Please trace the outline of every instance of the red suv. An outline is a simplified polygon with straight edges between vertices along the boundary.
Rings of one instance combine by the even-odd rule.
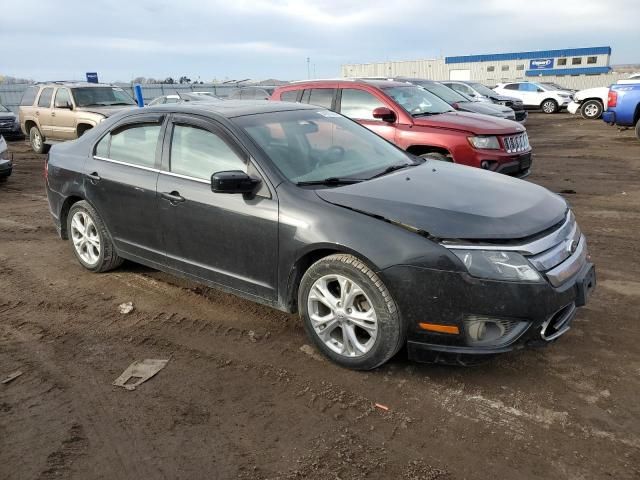
[[[483,115],[456,111],[447,103],[427,90],[408,83],[379,80],[351,80],[344,79],[300,82],[279,87],[270,98],[274,100],[308,103],[336,111],[356,121],[409,152],[419,156],[472,166],[520,177],[529,175],[531,163],[531,149],[525,127],[516,122]]]

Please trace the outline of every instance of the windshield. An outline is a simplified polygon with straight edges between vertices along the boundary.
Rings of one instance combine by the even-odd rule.
[[[412,85],[407,86],[387,87],[382,90],[391,97],[413,116],[431,115],[454,111],[448,103],[430,92],[421,87]]]
[[[132,105],[137,105],[132,97],[126,93],[123,89],[115,87],[81,87],[77,88],[73,88],[72,91],[76,106],[80,107],[97,106]]]
[[[4,106],[5,105],[0,104],[0,112],[8,112],[11,111]]]
[[[450,104],[458,102],[466,102],[471,101],[460,93],[444,85],[436,82],[423,82],[415,81],[417,82],[412,82],[430,92],[434,94],[446,102]]]
[[[384,171],[392,165],[404,165],[416,163],[404,152],[364,127],[334,112],[320,109],[316,110],[300,110],[248,115],[234,119],[265,153],[285,177],[294,183],[320,181],[331,178],[362,180],[369,178]]]
[[[497,92],[495,92],[484,85],[483,85],[479,83],[469,83],[468,85],[470,86],[479,93],[484,96],[495,96]]]

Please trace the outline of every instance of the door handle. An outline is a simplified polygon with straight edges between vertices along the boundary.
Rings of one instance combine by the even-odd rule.
[[[51,116],[54,117],[56,116],[56,113],[55,112],[51,112]]]
[[[90,174],[86,174],[87,178],[89,178],[92,183],[96,183],[100,181],[101,179],[97,172],[94,172]]]
[[[162,198],[169,201],[170,203],[176,205],[174,204],[180,203],[185,201],[185,198],[180,195],[178,191],[173,191],[171,192],[162,192],[161,195]]]

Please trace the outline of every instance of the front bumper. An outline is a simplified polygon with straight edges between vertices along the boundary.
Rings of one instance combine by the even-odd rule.
[[[573,101],[571,102],[570,102],[567,108],[568,112],[575,115],[577,113],[581,106],[581,104],[574,101]]]
[[[12,170],[13,166],[11,161],[9,160],[1,160],[0,158],[0,178],[5,178],[9,177],[12,173]]]
[[[434,270],[410,266],[395,266],[382,271],[386,282],[408,327],[407,353],[412,360],[421,361],[467,364],[476,362],[480,358],[533,346],[540,346],[554,341],[568,330],[578,307],[584,305],[595,286],[595,269],[592,263],[585,262],[577,274],[556,289],[549,283],[522,283],[485,280],[472,277],[466,273]],[[517,336],[507,343],[488,346],[473,346],[467,339],[464,318],[470,315],[478,315],[494,318],[504,318],[519,322],[526,322],[526,328]],[[438,333],[424,330],[419,327],[420,322],[457,326],[460,334]]]

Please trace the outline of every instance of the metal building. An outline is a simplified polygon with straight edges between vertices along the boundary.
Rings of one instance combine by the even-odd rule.
[[[490,86],[500,82],[519,80],[534,80],[544,76],[545,81],[557,81],[570,88],[585,88],[593,86],[605,86],[625,76],[613,73],[610,64],[611,46],[503,53],[479,55],[451,56],[438,59],[407,61],[393,61],[365,64],[348,64],[341,67],[342,77],[388,77],[401,76],[439,80],[471,80],[480,82]]]

